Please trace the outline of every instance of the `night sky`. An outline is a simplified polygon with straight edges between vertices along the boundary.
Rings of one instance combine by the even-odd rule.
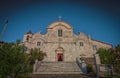
[[[114,45],[116,45],[120,43],[120,19],[120,1],[118,0],[0,0],[0,35],[1,33],[5,23],[5,20],[8,20],[8,25],[2,37],[2,41],[10,42],[14,42],[17,40],[15,39],[20,39],[22,42],[23,36],[24,34],[30,30],[32,30],[33,33],[40,31],[41,31],[42,35],[46,33],[46,27],[53,22],[58,20],[58,16],[62,16],[62,20],[67,22],[71,25],[73,26],[75,35],[76,34],[78,34],[78,32],[83,32],[87,35],[90,35],[93,39],[101,41]]]

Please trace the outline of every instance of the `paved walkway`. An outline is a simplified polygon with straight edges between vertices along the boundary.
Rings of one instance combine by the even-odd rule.
[[[38,71],[33,74],[82,74],[81,70],[76,63],[77,62],[43,62],[37,70]]]

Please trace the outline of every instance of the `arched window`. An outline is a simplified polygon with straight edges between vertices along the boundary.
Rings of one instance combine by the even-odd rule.
[[[28,42],[29,40],[29,34],[26,39]]]
[[[37,46],[40,46],[41,44],[41,42],[37,42]]]
[[[58,32],[58,36],[61,37],[62,37],[62,29],[59,29]]]
[[[79,46],[84,46],[83,42],[78,43],[81,45]]]

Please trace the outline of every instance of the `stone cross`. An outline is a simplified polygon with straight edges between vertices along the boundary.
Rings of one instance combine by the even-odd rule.
[[[57,17],[59,18],[60,21],[62,17],[62,16]]]

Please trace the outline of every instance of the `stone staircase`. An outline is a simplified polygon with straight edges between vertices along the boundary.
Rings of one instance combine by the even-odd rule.
[[[81,74],[82,73],[80,69],[76,63],[77,62],[43,62],[34,74],[74,74],[72,73],[77,74]]]
[[[29,77],[32,78],[92,78],[94,77],[87,76],[83,74],[81,70],[78,66],[76,62],[43,62],[36,71],[37,72],[35,72]]]
[[[97,78],[95,77],[90,75],[78,74],[33,74],[29,77],[32,78]]]

